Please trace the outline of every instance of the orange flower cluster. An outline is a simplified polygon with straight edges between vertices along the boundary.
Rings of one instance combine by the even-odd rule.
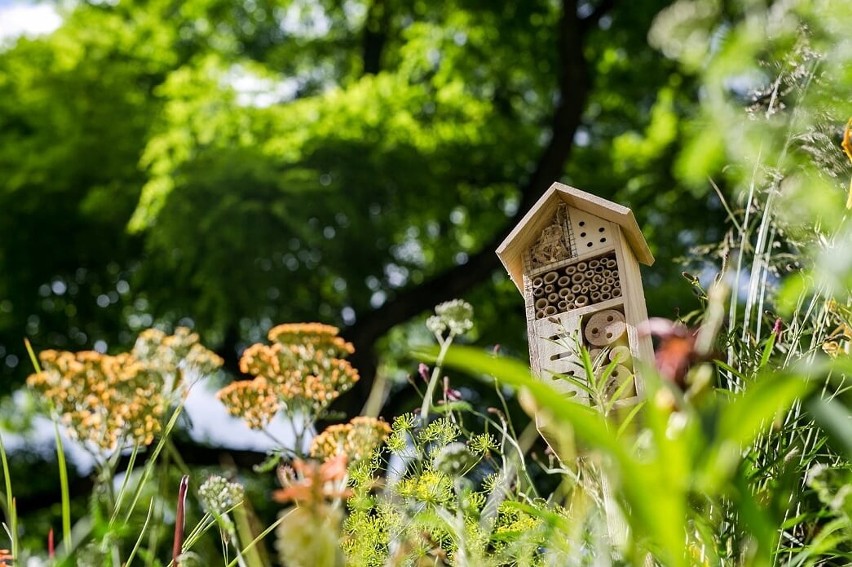
[[[223,359],[200,344],[199,335],[184,327],[177,327],[173,335],[169,335],[157,329],[147,329],[140,334],[131,353],[138,359],[144,361],[149,371],[160,373],[169,390],[178,384],[195,376],[209,375],[223,365]]]
[[[197,364],[205,371],[221,365],[221,359],[197,343],[198,337],[183,328],[171,338],[160,331],[147,331],[142,334],[133,352],[112,356],[93,351],[74,352],[47,350],[39,354],[43,371],[29,376],[27,383],[51,402],[60,422],[65,426],[72,437],[103,451],[111,452],[129,443],[150,445],[161,428],[161,419],[169,402],[169,394],[181,381],[184,371]],[[177,358],[182,351],[193,352],[192,361]],[[138,348],[142,342],[151,348],[142,351]]]
[[[235,417],[240,417],[246,421],[250,428],[258,430],[263,429],[280,409],[280,403],[274,391],[269,385],[264,377],[252,380],[234,382],[217,392],[216,396],[225,406],[229,414]]]
[[[355,351],[353,346],[338,336],[338,328],[317,323],[279,325],[271,330],[268,335],[272,345],[254,344],[245,350],[240,361],[240,370],[257,378],[238,386],[233,384],[220,391],[216,396],[225,404],[232,415],[244,417],[253,428],[262,428],[279,409],[293,410],[306,409],[318,414],[341,394],[350,389],[359,378],[357,371],[344,358]],[[278,404],[273,404],[270,399],[273,394]],[[262,402],[263,408],[252,407]],[[251,411],[251,417],[247,416],[246,411]]]
[[[311,456],[323,460],[329,459],[344,454],[350,461],[355,462],[370,457],[373,451],[382,444],[392,431],[390,425],[379,419],[361,416],[353,418],[349,423],[329,426],[319,435],[314,438],[310,451]]]

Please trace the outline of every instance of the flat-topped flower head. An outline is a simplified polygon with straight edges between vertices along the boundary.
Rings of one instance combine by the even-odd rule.
[[[272,345],[254,344],[246,349],[240,359],[241,372],[260,378],[264,378],[281,403],[289,410],[305,408],[316,413],[322,411],[337,397],[351,388],[359,378],[358,372],[344,358],[353,351],[353,346],[337,336],[337,328],[317,323],[279,325],[269,332],[270,340],[274,341]]]
[[[261,377],[253,380],[236,381],[218,391],[216,396],[225,406],[230,415],[242,418],[250,428],[258,430],[265,428],[280,409],[280,404],[274,390],[270,386],[265,378]]]
[[[371,456],[374,450],[382,444],[391,432],[389,424],[380,419],[362,416],[353,418],[349,423],[329,426],[319,435],[314,438],[310,451],[312,457],[324,460],[340,455],[344,455],[352,462],[357,462]]]
[[[132,444],[150,445],[161,429],[161,421],[169,402],[168,395],[181,376],[177,368],[185,363],[186,357],[193,357],[201,363],[204,370],[213,369],[221,364],[221,359],[197,343],[197,336],[179,329],[173,337],[157,330],[149,330],[141,333],[133,352],[108,355],[93,351],[74,352],[47,350],[39,354],[43,371],[29,376],[27,384],[40,393],[50,402],[58,420],[68,431],[72,437],[103,452],[108,453]],[[185,346],[177,349],[173,346],[179,344]]]
[[[325,352],[328,356],[345,357],[354,352],[354,346],[339,336],[339,329],[333,326],[320,323],[288,323],[275,326],[268,332],[268,337],[271,342],[286,345],[311,345],[316,349]]]

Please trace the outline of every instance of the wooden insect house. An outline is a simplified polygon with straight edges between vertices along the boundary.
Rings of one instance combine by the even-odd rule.
[[[497,253],[525,300],[531,364],[535,373],[569,395],[588,403],[593,403],[585,391],[562,376],[585,381],[586,375],[579,354],[579,344],[588,348],[598,374],[613,360],[617,361],[604,387],[607,394],[619,393],[618,405],[631,403],[643,394],[643,384],[636,374],[636,360],[653,362],[653,348],[649,337],[638,335],[636,328],[647,316],[639,264],[651,265],[654,259],[630,209],[566,185],[554,183],[498,248]]]

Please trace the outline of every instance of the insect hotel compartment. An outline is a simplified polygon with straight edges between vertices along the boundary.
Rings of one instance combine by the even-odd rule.
[[[600,256],[585,260],[574,262],[559,268],[548,271],[532,277],[531,288],[536,319],[540,319],[560,313],[600,303],[615,298],[621,297],[621,286],[615,252],[610,252]]]

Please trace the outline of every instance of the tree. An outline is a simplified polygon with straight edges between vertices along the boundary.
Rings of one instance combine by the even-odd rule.
[[[672,176],[672,163],[682,134],[678,118],[692,106],[693,83],[646,44],[651,18],[666,2],[550,2],[498,3],[464,0],[436,5],[380,0],[361,4],[262,2],[247,5],[201,0],[176,6],[169,2],[78,5],[54,35],[22,41],[2,53],[2,169],[0,255],[0,338],[8,375],[25,376],[21,337],[29,334],[39,347],[120,347],[142,326],[191,321],[233,365],[240,347],[277,321],[317,319],[339,324],[356,346],[366,388],[376,368],[376,342],[390,331],[447,298],[465,295],[480,305],[480,340],[524,349],[520,299],[500,272],[494,248],[551,182],[559,179],[633,206],[660,260],[648,279],[651,310],[691,309],[690,290],[671,261],[690,244],[720,233],[722,207],[711,208],[702,192],[686,193]]]

